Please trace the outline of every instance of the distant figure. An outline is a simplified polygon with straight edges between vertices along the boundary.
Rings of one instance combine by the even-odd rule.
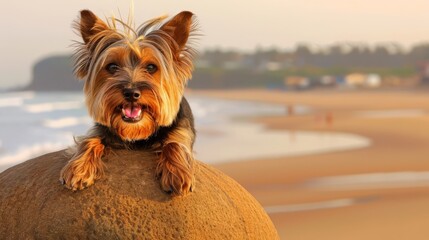
[[[287,105],[287,114],[289,117],[294,115],[295,109],[294,111],[294,106],[292,103],[291,105]],[[290,130],[289,138],[290,136],[290,142],[295,142],[296,138],[295,131],[292,127]]]
[[[332,112],[327,112],[325,116],[325,122],[328,127],[331,127],[333,124],[333,116]]]
[[[287,108],[287,112],[288,116],[293,116],[294,114],[294,105],[288,105]]]

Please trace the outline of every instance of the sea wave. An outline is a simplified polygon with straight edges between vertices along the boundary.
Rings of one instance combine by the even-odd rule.
[[[265,211],[270,214],[283,213],[290,213],[295,212],[308,211],[324,209],[347,207],[352,206],[358,203],[359,203],[359,199],[347,198],[345,199],[338,199],[326,201],[319,202],[315,202],[299,204],[281,205],[269,206],[265,207]]]
[[[361,111],[357,112],[358,117],[371,118],[395,118],[418,117],[426,115],[427,113],[425,110],[421,109],[393,109],[389,110],[381,110]]]
[[[270,157],[310,154],[333,151],[345,150],[366,147],[370,145],[370,140],[360,136],[334,133],[330,134],[324,133],[274,131],[265,129],[264,125],[246,121],[244,119],[251,116],[279,115],[284,116],[287,112],[284,106],[249,102],[231,101],[206,98],[188,97],[196,118],[196,127],[199,134],[194,148],[200,160],[213,163],[259,159]],[[0,129],[0,139],[13,139],[13,144],[9,141],[7,146],[3,145],[3,150],[0,154],[0,165],[16,163],[37,155],[63,148],[69,144],[73,144],[73,135],[81,135],[91,124],[91,120],[86,113],[81,95],[57,93],[36,95],[32,101],[23,103],[20,114],[7,119]],[[311,110],[307,108],[296,106],[296,114],[304,114]],[[26,121],[16,125],[18,119],[25,119]],[[70,110],[74,111],[55,112],[59,110]],[[3,113],[9,114],[9,109]]]
[[[23,105],[25,100],[32,99],[34,98],[35,94],[35,92],[31,91],[25,91],[23,92],[12,92],[2,93],[0,96],[0,108],[3,107],[10,107],[21,106]]]
[[[198,158],[206,162],[215,163],[242,161],[259,159],[277,157],[307,155],[364,148],[370,146],[371,140],[365,137],[358,135],[338,132],[326,133],[299,131],[274,131],[265,129],[263,125],[259,124],[244,122],[237,123],[231,122],[226,126],[222,126],[222,128],[215,128],[221,133],[219,137],[199,135],[199,140],[195,144],[196,153]]]
[[[385,172],[367,173],[351,175],[339,176],[326,177],[314,179],[305,183],[304,182],[305,187],[319,190],[338,191],[342,190],[346,191],[351,190],[383,189],[390,188],[398,188],[421,187],[429,187],[429,172],[410,172],[393,172],[389,173]]]
[[[83,107],[83,102],[79,101],[67,101],[65,102],[45,103],[33,104],[29,104],[24,106],[24,110],[30,113],[37,113],[50,112],[59,110],[63,110],[80,109]]]
[[[91,123],[92,122],[90,117],[79,117],[81,118],[75,117],[65,117],[67,118],[55,119],[47,119],[43,121],[43,126],[50,128],[57,129],[68,127],[76,126],[79,125],[90,125]]]
[[[35,97],[36,93],[33,91],[20,91],[16,92],[9,92],[1,93],[0,97],[19,97],[25,99],[32,99]]]
[[[0,107],[9,107],[22,106],[24,103],[24,99],[20,97],[9,97],[5,98],[0,98]]]
[[[71,144],[71,142],[67,144],[63,142],[45,142],[43,143],[35,144],[31,146],[22,147],[12,154],[8,154],[1,156],[0,157],[0,165],[4,165],[17,164],[24,161],[29,159],[46,153],[60,150],[66,147]]]

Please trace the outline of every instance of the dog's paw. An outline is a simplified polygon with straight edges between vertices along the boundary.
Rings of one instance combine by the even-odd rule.
[[[174,196],[185,195],[193,191],[194,187],[194,178],[191,174],[176,167],[166,162],[163,167],[157,173],[160,183],[162,190]]]
[[[80,165],[79,162],[74,161],[70,161],[62,170],[60,176],[60,181],[65,187],[74,191],[81,190],[94,184],[94,181],[99,178],[97,173],[92,168],[92,172],[89,168],[85,168]]]
[[[185,195],[194,190],[195,183],[192,163],[193,159],[191,154],[190,156],[185,150],[184,152],[179,144],[170,143],[164,147],[156,170],[156,173],[159,179],[162,190],[172,195],[176,196],[181,195]]]

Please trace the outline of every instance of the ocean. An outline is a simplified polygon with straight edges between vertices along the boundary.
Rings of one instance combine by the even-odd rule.
[[[305,154],[349,148],[365,147],[369,145],[369,139],[345,133],[325,134],[306,132],[272,131],[266,130],[264,126],[248,121],[249,117],[260,116],[287,115],[287,110],[286,106],[253,102],[227,100],[196,96],[187,96],[194,114],[197,133],[197,137],[194,150],[197,158],[203,162],[212,163],[218,163],[228,161],[238,161],[275,156]],[[73,144],[74,136],[83,135],[91,127],[93,123],[86,110],[84,103],[84,94],[76,92],[11,92],[0,94],[0,172],[5,169],[21,162],[46,153],[63,149]],[[295,114],[311,114],[311,109],[305,106],[295,106]]]

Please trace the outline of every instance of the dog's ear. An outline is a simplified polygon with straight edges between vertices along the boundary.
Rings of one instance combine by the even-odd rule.
[[[109,28],[105,22],[104,22],[100,19],[93,13],[89,10],[82,10],[80,13],[80,19],[79,28],[80,32],[85,44],[87,44],[93,36],[100,32],[101,32]]]
[[[194,14],[192,12],[186,11],[182,11],[184,12],[181,12],[175,16],[170,20],[163,25],[160,29],[161,30],[165,32],[174,39],[177,44],[179,51],[183,49],[187,42],[192,26],[192,19]]]

